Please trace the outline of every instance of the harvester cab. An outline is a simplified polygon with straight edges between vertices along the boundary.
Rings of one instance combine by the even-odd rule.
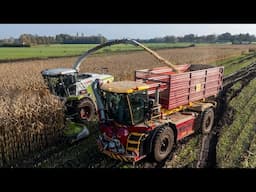
[[[55,69],[49,69],[42,71],[42,75],[45,81],[45,82],[49,89],[51,93],[55,95],[61,97],[59,98],[63,99],[71,95],[76,95],[76,87],[77,77],[77,73],[74,69],[68,68],[57,68]]]
[[[88,89],[88,88],[95,79],[100,79],[103,83],[105,79],[108,82],[113,81],[113,76],[105,74],[89,73],[83,73],[79,74],[75,69],[69,68],[57,68],[55,69],[47,69],[43,71],[42,70],[42,75],[51,93],[63,99],[67,98],[68,99],[74,99],[75,96],[82,96],[82,95],[90,97],[92,93],[86,89]]]

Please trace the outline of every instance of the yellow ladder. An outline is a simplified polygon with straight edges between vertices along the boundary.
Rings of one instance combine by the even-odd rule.
[[[142,139],[145,134],[143,133],[142,133],[133,132],[129,134],[126,147],[126,152],[137,152],[138,154],[139,150],[139,147]]]

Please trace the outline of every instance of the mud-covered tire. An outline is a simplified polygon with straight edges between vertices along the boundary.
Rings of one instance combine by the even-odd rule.
[[[172,129],[172,128],[166,126],[166,127],[159,128],[159,130],[157,130],[157,132],[154,138],[153,143],[152,154],[155,161],[160,162],[164,160],[171,152],[174,144],[174,133]]]
[[[203,134],[209,134],[211,131],[213,126],[214,120],[214,112],[213,108],[210,108],[206,110],[203,114],[202,118],[201,129]]]
[[[92,100],[88,98],[86,98],[82,100],[81,101],[78,105],[78,117],[80,121],[85,122],[93,120],[96,116],[96,109],[94,104]]]

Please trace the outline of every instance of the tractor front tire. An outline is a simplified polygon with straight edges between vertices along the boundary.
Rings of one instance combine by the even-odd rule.
[[[81,101],[78,106],[78,112],[79,120],[83,122],[86,122],[91,121],[95,118],[96,114],[96,109],[94,104],[92,100],[88,98],[86,98],[82,100]]]
[[[167,158],[170,153],[171,153],[174,143],[174,133],[171,127],[166,126],[158,129],[154,139],[153,142],[153,157],[155,161],[160,162]]]
[[[210,108],[205,111],[203,113],[201,128],[203,134],[209,134],[211,131],[213,126],[214,120],[214,112],[213,108]]]

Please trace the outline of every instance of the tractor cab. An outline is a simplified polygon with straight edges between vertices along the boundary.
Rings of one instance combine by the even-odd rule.
[[[103,99],[103,104],[106,111],[107,119],[112,120],[117,123],[122,125],[129,126],[135,125],[141,123],[145,120],[146,112],[147,114],[148,96],[147,92],[148,86],[146,84],[134,81],[121,81],[117,82],[113,82],[104,84],[101,87]]]
[[[100,90],[96,87],[99,86],[99,81],[92,84],[98,105],[100,122],[99,127],[101,133],[97,141],[100,150],[104,153],[114,158],[124,161],[137,161],[143,158],[140,153],[139,148],[139,144],[144,138],[144,132],[150,129],[146,122],[148,118],[150,103],[148,92],[149,86],[141,82],[133,81],[122,81],[107,83],[100,86]]]
[[[76,93],[76,88],[77,74],[76,70],[69,68],[57,68],[55,69],[47,69],[43,71],[42,70],[42,75],[45,81],[48,86],[51,93],[62,98],[67,97],[71,95],[75,95]]]

